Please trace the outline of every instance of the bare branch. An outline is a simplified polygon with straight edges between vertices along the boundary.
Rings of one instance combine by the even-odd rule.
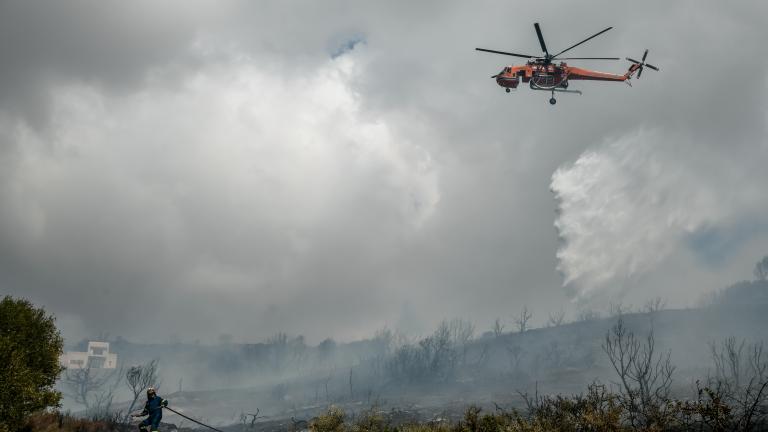
[[[561,310],[555,313],[549,314],[548,325],[548,326],[552,327],[556,327],[560,326],[564,323],[565,313],[562,309]]]
[[[653,329],[650,330],[644,341],[639,339],[625,325],[621,317],[606,335],[603,345],[603,350],[607,355],[619,379],[620,401],[628,412],[630,424],[634,427],[640,427],[647,428],[654,424],[662,417],[669,404],[670,391],[675,367],[672,365],[669,352],[660,355],[655,352],[655,339]]]
[[[754,275],[757,281],[764,281],[768,280],[768,256],[764,256],[755,266],[754,271]]]
[[[501,318],[497,318],[494,322],[493,331],[495,337],[497,338],[499,337],[503,334],[504,326],[501,322]]]
[[[522,310],[517,318],[515,318],[515,323],[519,332],[522,333],[529,329],[528,323],[532,316],[532,313],[528,310],[527,306],[523,306]]]
[[[650,299],[644,304],[643,308],[643,312],[651,314],[658,312],[664,309],[666,305],[666,301],[659,297],[654,298]]]
[[[129,389],[132,395],[132,400],[124,420],[125,422],[129,422],[129,415],[133,410],[137,401],[142,393],[151,386],[159,387],[159,382],[157,373],[159,360],[153,359],[147,363],[139,365],[132,366],[124,373],[125,382]]]

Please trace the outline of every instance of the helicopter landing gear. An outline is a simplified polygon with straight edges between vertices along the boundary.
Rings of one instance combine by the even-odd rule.
[[[508,94],[509,93],[511,92],[510,88],[505,88],[505,90]]]

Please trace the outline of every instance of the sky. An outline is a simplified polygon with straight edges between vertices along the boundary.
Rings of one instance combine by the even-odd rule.
[[[638,306],[659,295],[672,307],[693,307],[709,292],[751,276],[754,263],[768,253],[768,171],[766,55],[768,3],[757,1],[606,2],[530,2],[176,1],[76,1],[0,1],[0,293],[26,297],[55,314],[68,342],[105,333],[147,343],[176,340],[211,342],[224,333],[239,342],[256,342],[280,330],[316,343],[329,336],[341,342],[362,338],[385,326],[413,335],[425,334],[444,318],[462,317],[485,332],[498,316],[508,327],[524,305],[533,312],[533,325],[544,325],[549,314],[562,310],[571,319],[584,309],[603,310],[612,302]],[[630,87],[622,83],[570,83],[584,95],[559,95],[555,107],[546,102],[550,95],[523,87],[508,95],[488,77],[521,59],[477,52],[474,47],[541,54],[532,23],[539,22],[550,51],[563,49],[610,25],[615,28],[569,53],[575,56],[647,57],[661,72],[648,70]],[[623,74],[629,62],[571,61],[580,66]]]

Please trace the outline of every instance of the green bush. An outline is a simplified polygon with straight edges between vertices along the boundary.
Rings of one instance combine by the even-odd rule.
[[[62,352],[63,340],[54,323],[54,317],[46,314],[43,309],[35,307],[26,300],[5,296],[0,303],[0,369],[0,430],[16,431],[20,429],[25,418],[34,412],[50,407],[59,405],[61,394],[54,389],[55,382],[62,369],[59,363],[59,357]]]

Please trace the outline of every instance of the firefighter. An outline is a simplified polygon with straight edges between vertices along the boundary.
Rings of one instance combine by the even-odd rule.
[[[152,387],[147,388],[147,399],[143,411],[139,414],[131,415],[134,417],[149,416],[139,424],[139,432],[157,432],[162,416],[162,408],[168,406],[168,400],[162,398],[156,394],[156,390]]]

